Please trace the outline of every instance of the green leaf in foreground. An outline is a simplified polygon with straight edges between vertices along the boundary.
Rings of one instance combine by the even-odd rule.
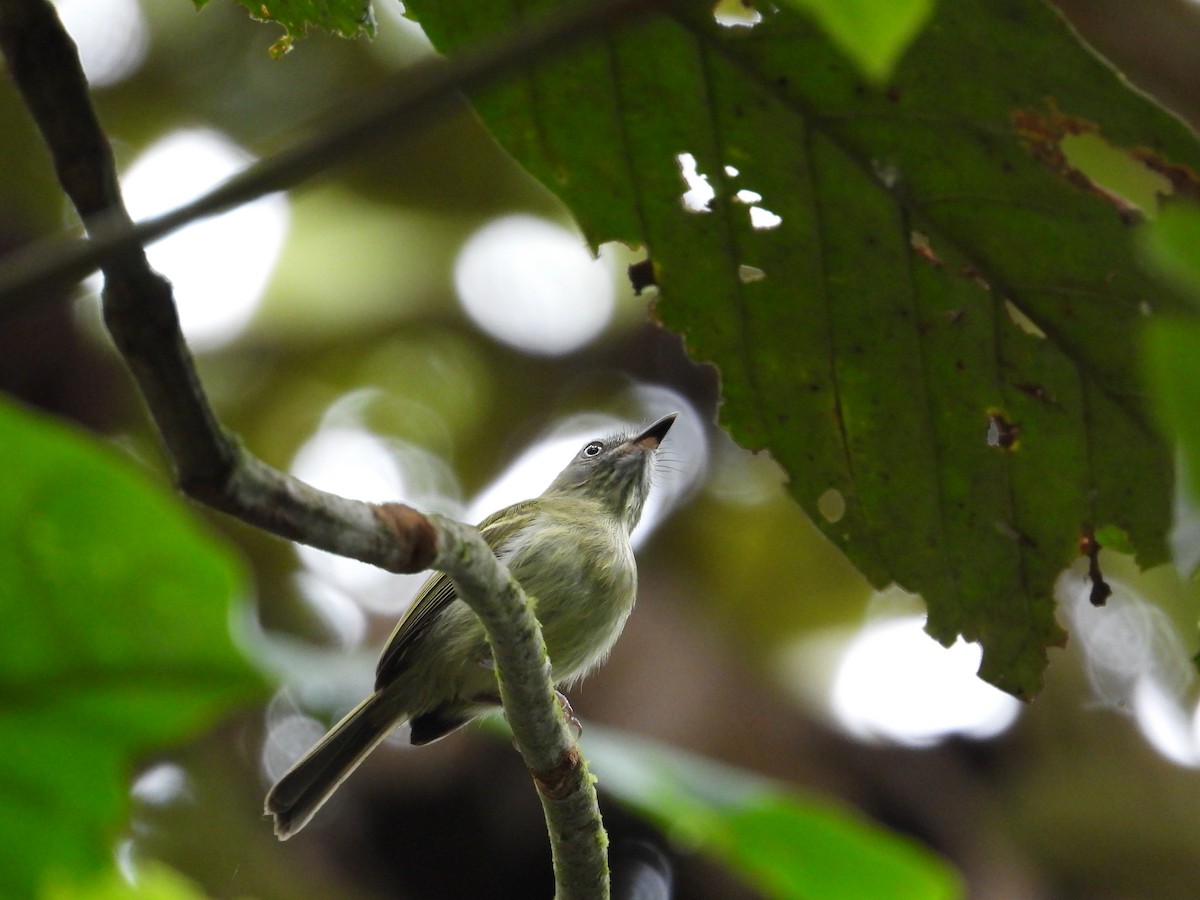
[[[896,63],[927,20],[933,8],[934,0],[892,0],[882,3],[877,0],[783,0],[787,4],[812,15],[837,45],[859,68],[871,80],[882,82],[890,75]]]
[[[86,883],[52,882],[41,894],[40,900],[204,900],[208,895],[192,882],[170,868],[158,863],[149,862],[138,865],[137,884],[131,884],[122,877],[115,867]]]
[[[1185,483],[1194,503],[1200,503],[1200,394],[1200,325],[1193,321],[1178,319],[1153,322],[1147,330],[1143,346],[1146,374],[1160,422],[1177,443],[1184,461]],[[1158,218],[1144,234],[1143,246],[1149,263],[1177,285],[1193,303],[1200,305],[1200,208],[1190,203],[1173,203],[1165,206]]]
[[[1174,282],[1194,304],[1200,305],[1200,207],[1190,203],[1172,203],[1164,206],[1157,218],[1143,234],[1143,248],[1150,264],[1164,276]]]
[[[269,0],[234,0],[247,9],[253,19],[276,22],[285,28],[286,33],[271,49],[272,56],[280,56],[288,52],[296,39],[302,38],[311,26],[345,38],[355,38],[361,35],[375,36],[375,23],[370,0]],[[207,5],[210,0],[192,0],[198,9]]]
[[[111,866],[112,848],[119,833],[132,767],[138,756],[197,734],[229,709],[259,696],[264,685],[230,640],[229,606],[244,587],[243,574],[227,550],[198,527],[179,501],[135,471],[129,463],[80,434],[0,402],[0,620],[0,775],[0,897],[28,897],[47,879],[76,881]]]
[[[686,338],[690,352],[721,369],[724,423],[742,447],[768,448],[789,474],[791,494],[877,588],[895,582],[926,599],[929,633],[947,645],[960,635],[983,646],[982,677],[1022,698],[1039,691],[1049,647],[1063,642],[1051,591],[1057,575],[1076,555],[1082,527],[1121,528],[1144,566],[1165,561],[1173,458],[1151,426],[1133,341],[1147,317],[1188,307],[1144,272],[1136,248],[1137,210],[1072,167],[1062,142],[1092,133],[1186,191],[1196,189],[1200,144],[1178,120],[1146,100],[1082,45],[1056,13],[1040,0],[957,0],[941,3],[884,88],[868,84],[809,19],[783,7],[752,27],[722,27],[707,2],[670,7],[672,13],[596,39],[570,57],[479,96],[476,106],[501,143],[570,206],[592,244],[613,240],[648,246],[659,289],[658,316]],[[512,5],[498,0],[453,4],[411,0],[434,45],[448,52],[515,21]],[[715,196],[703,209],[681,202],[688,170],[704,177]]]
[[[588,727],[584,748],[602,789],[654,821],[665,833],[718,859],[770,898],[837,900],[844,898],[888,898],[892,900],[949,900],[964,895],[960,876],[942,860],[911,840],[892,834],[834,805],[798,795],[784,785],[670,748]]]
[[[1200,408],[1200,324],[1190,321],[1161,321],[1146,330],[1144,352],[1149,382],[1155,399],[1158,414],[1167,431],[1178,441],[1193,501],[1200,501]]]

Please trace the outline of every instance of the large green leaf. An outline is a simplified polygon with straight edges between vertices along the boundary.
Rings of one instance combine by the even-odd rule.
[[[229,607],[245,585],[242,572],[227,550],[199,528],[174,496],[151,484],[113,452],[80,435],[0,401],[0,620],[0,780],[0,896],[29,897],[45,879],[79,880],[110,865],[135,757],[197,734],[230,707],[259,696],[264,684],[230,640]]]
[[[1056,575],[1074,556],[1084,523],[1121,529],[1133,539],[1143,565],[1163,561],[1169,511],[1170,455],[1148,425],[1131,342],[1143,319],[1180,304],[1140,270],[1132,249],[1135,211],[1070,167],[1060,139],[1093,133],[1190,189],[1200,149],[1184,126],[1129,88],[1037,0],[956,0],[942,3],[885,88],[868,85],[807,18],[781,8],[752,28],[719,26],[706,2],[624,30],[477,98],[477,107],[492,130],[527,168],[565,199],[593,243],[616,239],[649,247],[659,288],[658,316],[685,335],[694,355],[719,365],[723,386],[722,420],[743,447],[768,447],[789,472],[794,497],[877,586],[897,582],[927,600],[929,632],[945,644],[960,635],[983,644],[982,676],[1020,697],[1037,693],[1049,646],[1062,642],[1050,591]],[[437,46],[450,51],[513,22],[514,6],[494,0],[453,3],[413,0],[410,5]],[[690,154],[716,194],[707,211],[689,211],[682,202],[682,155]]]
[[[960,877],[946,863],[911,840],[890,833],[826,801],[804,798],[785,785],[668,747],[589,727],[583,744],[601,787],[650,819],[683,844],[715,856],[770,898],[837,900],[841,898],[889,898],[893,900],[949,900],[964,894]]]

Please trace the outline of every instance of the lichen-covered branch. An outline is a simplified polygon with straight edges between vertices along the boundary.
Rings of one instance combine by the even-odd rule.
[[[487,631],[500,682],[501,697],[507,720],[539,792],[551,838],[558,900],[586,900],[608,896],[607,838],[603,828],[596,828],[600,815],[593,780],[556,700],[549,663],[539,626],[520,587],[474,529],[436,515],[429,516],[440,532],[434,567],[451,575],[459,597],[481,618]]]

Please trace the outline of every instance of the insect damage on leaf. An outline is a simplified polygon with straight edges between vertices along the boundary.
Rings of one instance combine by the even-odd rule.
[[[1021,424],[1010,421],[1003,412],[996,410],[988,410],[988,425],[986,435],[987,446],[1006,451],[1014,451],[1019,449],[1019,440],[1022,433]]]
[[[1046,339],[1046,334],[1026,313],[1010,300],[1004,299],[1004,307],[1011,322],[1026,334],[1042,340]]]
[[[675,157],[680,170],[680,174],[686,189],[680,196],[680,201],[684,209],[693,213],[712,213],[711,204],[716,195],[707,175],[700,172],[694,155],[690,153],[681,153]]]
[[[981,290],[990,293],[992,289],[990,283],[984,278],[979,269],[969,263],[961,263],[948,267],[946,262],[936,251],[928,234],[913,228],[909,233],[909,245],[914,254],[934,269],[943,269],[950,273],[954,273],[971,282]],[[957,321],[961,316],[954,316],[951,321]],[[1030,327],[1036,330],[1036,326],[1030,322]]]
[[[748,284],[760,281],[766,278],[765,270],[749,265],[742,264],[738,266],[738,276],[741,283]]]
[[[910,245],[913,251],[923,260],[936,268],[940,268],[945,264],[933,249],[928,236],[914,229],[910,234]]]
[[[727,28],[752,28],[763,20],[763,14],[748,0],[718,0],[713,9],[714,20],[717,24]]]
[[[1130,155],[1148,169],[1164,178],[1175,195],[1188,198],[1196,202],[1200,202],[1200,178],[1190,167],[1172,163],[1154,151],[1139,147],[1130,151]]]
[[[1159,199],[1179,192],[1200,198],[1200,182],[1188,167],[1174,165],[1160,155],[1144,148],[1125,149],[1112,144],[1103,137],[1097,124],[1086,119],[1062,113],[1053,102],[1047,100],[1048,112],[1026,109],[1015,110],[1010,118],[1023,146],[1048,169],[1074,186],[1098,196],[1116,208],[1123,222],[1132,226],[1155,214]]]

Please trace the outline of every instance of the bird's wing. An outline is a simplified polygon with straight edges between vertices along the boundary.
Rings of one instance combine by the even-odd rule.
[[[422,587],[395,627],[385,646],[377,665],[375,687],[377,691],[394,681],[406,668],[409,651],[420,641],[422,635],[457,597],[455,585],[445,573],[435,573]],[[481,536],[497,556],[503,557],[506,542],[532,519],[535,501],[530,500],[514,505],[489,516],[478,526]]]

